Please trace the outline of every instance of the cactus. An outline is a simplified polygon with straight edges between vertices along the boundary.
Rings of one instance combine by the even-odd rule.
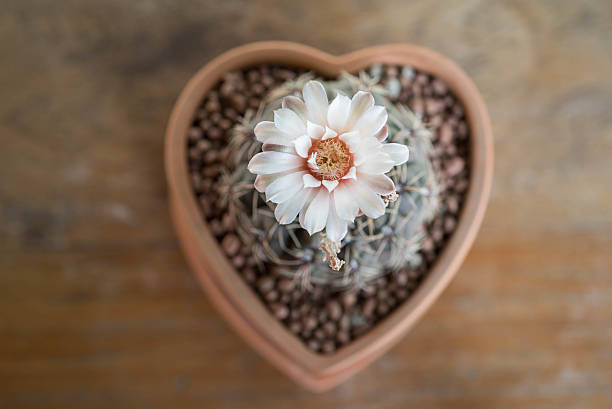
[[[335,287],[361,286],[385,273],[399,270],[407,266],[417,267],[421,262],[419,252],[424,224],[432,218],[438,204],[438,188],[429,158],[431,148],[429,132],[419,118],[406,107],[391,102],[397,89],[392,80],[380,83],[380,72],[375,65],[369,73],[361,72],[358,78],[344,73],[335,81],[322,81],[329,98],[339,92],[351,96],[360,89],[372,93],[377,104],[386,106],[388,114],[389,140],[409,146],[411,157],[409,161],[392,169],[387,175],[393,180],[397,189],[397,198],[390,198],[385,214],[375,220],[362,215],[355,219],[342,243],[331,243],[322,232],[311,236],[296,222],[281,226],[274,217],[274,204],[265,201],[265,197],[253,188],[254,176],[247,169],[247,163],[254,154],[261,150],[261,145],[254,137],[253,128],[259,121],[272,118],[273,110],[279,108],[283,97],[298,94],[312,75],[307,74],[284,84],[270,93],[257,112],[247,112],[241,124],[235,127],[229,144],[228,164],[222,173],[220,191],[241,240],[252,249],[259,268],[271,268],[282,274],[293,277],[307,287],[312,284],[327,285]],[[411,72],[407,66],[402,74]]]

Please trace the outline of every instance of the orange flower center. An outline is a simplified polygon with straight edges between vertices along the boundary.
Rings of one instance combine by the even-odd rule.
[[[321,180],[336,180],[340,179],[348,173],[353,164],[353,157],[345,143],[337,137],[324,140],[313,141],[313,145],[310,149],[308,157],[308,162],[310,170],[313,176]]]

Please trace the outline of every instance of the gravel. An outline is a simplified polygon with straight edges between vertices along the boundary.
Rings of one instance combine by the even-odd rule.
[[[213,90],[206,95],[187,132],[186,160],[188,164],[192,188],[213,235],[219,240],[221,247],[236,269],[259,296],[274,317],[280,321],[310,349],[318,353],[330,354],[364,334],[410,297],[422,281],[455,229],[469,183],[469,130],[462,105],[444,82],[423,72],[395,66],[383,67],[383,83],[390,83],[399,89],[397,101],[410,107],[413,111],[421,114],[431,130],[434,149],[432,163],[440,184],[440,210],[427,228],[421,251],[424,261],[417,269],[408,269],[382,277],[360,290],[333,291],[328,288],[316,285],[310,290],[305,289],[297,282],[289,278],[278,276],[270,269],[259,270],[249,247],[244,246],[235,232],[225,207],[222,193],[215,189],[227,153],[226,144],[231,135],[232,129],[249,109],[257,109],[265,95],[273,88],[303,73],[283,67],[263,65],[226,74]]]

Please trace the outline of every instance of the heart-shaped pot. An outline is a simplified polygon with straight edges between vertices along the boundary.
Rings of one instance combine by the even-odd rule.
[[[464,72],[449,60],[429,50],[405,44],[379,46],[336,57],[306,46],[284,42],[262,42],[239,47],[221,55],[202,68],[189,82],[181,94],[172,112],[166,134],[166,168],[170,194],[170,207],[177,233],[188,260],[213,303],[239,334],[260,353],[297,382],[312,390],[321,391],[333,387],[370,363],[397,342],[428,309],[456,272],[472,243],[482,220],[491,186],[493,162],[492,136],[489,119],[485,106],[476,88]],[[213,87],[225,73],[259,64],[277,64],[308,69],[325,76],[336,77],[343,71],[354,72],[379,63],[401,65],[409,65],[438,77],[448,85],[463,104],[470,129],[470,185],[456,230],[424,280],[412,296],[370,331],[331,355],[319,355],[312,352],[271,315],[257,296],[238,274],[224,254],[201,214],[190,184],[186,157],[188,129],[204,95]]]

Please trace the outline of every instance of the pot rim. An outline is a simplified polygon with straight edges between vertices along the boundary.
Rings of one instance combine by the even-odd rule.
[[[334,56],[302,44],[272,41],[253,43],[234,48],[218,56],[203,67],[189,80],[175,104],[167,127],[165,141],[165,163],[169,192],[170,209],[179,240],[192,268],[215,306],[240,335],[261,354],[296,381],[311,390],[320,391],[330,389],[373,361],[398,342],[432,304],[454,276],[472,244],[482,221],[490,192],[493,173],[493,140],[489,116],[482,98],[469,77],[452,61],[431,50],[408,44],[393,44],[371,47],[340,56]],[[468,191],[455,231],[434,263],[428,274],[411,296],[369,331],[331,355],[320,355],[312,352],[274,317],[269,312],[228,261],[202,215],[190,185],[187,163],[187,131],[204,96],[226,72],[259,64],[276,64],[309,69],[326,76],[337,76],[343,71],[354,72],[375,64],[409,65],[438,77],[445,82],[463,104],[470,131],[470,174]]]

